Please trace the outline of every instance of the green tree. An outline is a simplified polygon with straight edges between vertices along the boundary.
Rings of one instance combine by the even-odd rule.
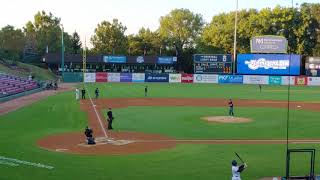
[[[49,52],[59,52],[61,47],[61,29],[60,18],[54,17],[52,13],[47,14],[45,11],[42,11],[35,14],[34,18],[34,22],[29,21],[24,29],[26,34],[29,41],[34,41],[35,43],[36,52],[40,54],[44,54],[46,51],[47,46],[49,50]]]
[[[72,35],[71,41],[72,45],[73,53],[76,54],[80,53],[82,44],[80,40],[80,38],[79,34],[75,31]]]
[[[26,40],[25,36],[21,29],[15,29],[13,26],[7,25],[0,30],[0,58],[14,60],[21,60],[21,59],[23,52],[24,47]]]
[[[116,19],[113,19],[112,23],[108,22],[109,21],[104,21],[97,25],[97,27],[94,32],[95,32],[93,36],[91,37],[91,41],[93,46],[93,50],[97,53],[104,54],[114,54],[112,53],[121,54],[125,54],[127,51],[127,38],[124,34],[127,28],[120,22]]]
[[[137,35],[129,35],[128,38],[128,42],[129,50],[131,55],[144,55],[144,50],[146,53],[146,55],[158,55],[160,54],[160,50],[161,46],[163,49],[163,43],[161,38],[160,37],[158,32],[153,32],[149,29],[141,28],[138,33]]]
[[[200,35],[203,28],[204,22],[202,16],[199,14],[195,14],[187,9],[174,9],[167,15],[160,18],[160,25],[159,32],[160,36],[164,39],[166,44],[169,49],[171,47],[178,52],[178,59],[179,69],[189,70],[188,69],[192,68],[189,62],[183,62],[187,61],[181,57],[183,57],[183,53],[185,49],[193,49],[195,46],[195,41]]]

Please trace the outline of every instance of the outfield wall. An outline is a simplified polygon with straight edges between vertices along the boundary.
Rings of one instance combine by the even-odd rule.
[[[203,74],[173,74],[139,73],[85,73],[84,78],[84,82],[92,83],[97,82],[118,82],[131,83],[148,82],[171,83],[200,83],[223,84],[252,84],[259,85],[257,84],[266,85],[289,85],[304,86],[320,86],[320,77],[294,76],[277,76],[255,75],[225,75]]]

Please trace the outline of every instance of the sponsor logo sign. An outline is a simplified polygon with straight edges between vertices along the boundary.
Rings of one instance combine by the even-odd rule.
[[[260,76],[248,75],[244,75],[243,78],[243,84],[260,84],[262,85],[269,84],[269,77],[267,76]]]
[[[145,61],[144,62],[144,57],[142,56],[138,56],[136,60],[137,63],[144,63]]]
[[[145,82],[169,82],[169,74],[155,74],[149,73],[151,74],[145,74]]]
[[[282,83],[281,84],[282,80],[281,76],[269,76],[269,84],[272,85],[281,85]]]
[[[301,77],[303,76],[299,77],[295,77],[295,85],[305,86],[308,85],[308,78],[306,77]]]
[[[320,86],[320,77],[309,77],[308,80],[308,85],[311,86]]]
[[[132,82],[145,82],[145,74],[143,73],[133,73],[132,76]]]
[[[182,74],[181,77],[181,82],[184,83],[193,83],[194,79],[194,78],[193,74]]]
[[[103,72],[97,72],[96,75],[96,82],[107,82],[108,78],[107,77],[107,73]]]
[[[218,83],[218,75],[206,74],[194,74],[194,77],[193,82],[196,83]]]
[[[120,82],[132,82],[132,74],[130,73],[120,73]]]
[[[169,82],[172,83],[181,83],[181,74],[169,74]]]
[[[290,85],[295,85],[295,77],[293,76],[282,76],[281,79],[281,85],[289,85],[290,82]]]
[[[103,56],[103,62],[108,63],[126,63],[127,61],[127,57],[125,56]]]
[[[177,61],[177,57],[164,56],[162,57],[158,57],[157,63],[160,64],[175,64]]]
[[[108,76],[108,82],[120,82],[120,73],[108,73],[107,78]]]
[[[243,82],[243,76],[241,75],[219,75],[218,80],[219,83],[224,84],[242,84]]]
[[[297,55],[293,55],[273,54],[239,54],[238,57],[237,62],[238,66],[237,71],[240,74],[273,75],[299,75],[300,73],[300,66],[301,56]]]
[[[85,73],[84,78],[84,82],[92,83],[95,82],[96,78],[96,74],[94,73]]]
[[[286,38],[279,36],[258,36],[260,37],[256,37],[252,38],[251,43],[251,53],[287,53],[287,50],[288,42]]]

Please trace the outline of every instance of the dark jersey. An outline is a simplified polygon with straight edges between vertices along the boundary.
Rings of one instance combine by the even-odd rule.
[[[149,89],[145,88],[145,92],[149,91],[147,90]]]
[[[81,90],[82,94],[85,94],[86,91],[83,89]]]
[[[108,118],[110,119],[114,118],[113,117],[112,111],[108,111],[107,114]]]
[[[98,94],[99,92],[99,90],[97,88],[95,91],[95,94]]]
[[[93,133],[92,129],[87,128],[85,131],[86,138],[87,137],[92,137],[92,133]]]
[[[229,103],[229,107],[233,107],[233,102],[231,101],[229,101],[228,105]]]

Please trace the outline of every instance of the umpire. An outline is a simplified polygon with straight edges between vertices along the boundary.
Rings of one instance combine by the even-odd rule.
[[[109,110],[107,113],[108,119],[107,118],[108,124],[108,129],[111,130],[113,129],[112,125],[114,118],[112,111],[112,110],[110,107]]]

